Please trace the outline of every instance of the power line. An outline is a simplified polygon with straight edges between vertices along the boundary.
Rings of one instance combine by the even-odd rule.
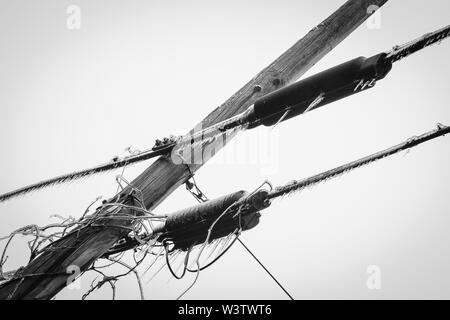
[[[291,300],[295,300],[281,284],[272,274],[252,252],[242,241],[241,239],[237,238],[237,239],[241,244],[250,254],[258,263],[266,272],[276,283],[286,294]]]
[[[290,194],[290,193],[297,192],[332,178],[369,164],[400,152],[406,150],[410,149],[426,142],[450,133],[450,126],[446,126],[438,123],[436,129],[425,133],[419,136],[415,136],[401,143],[384,150],[375,153],[332,169],[323,172],[301,180],[297,180],[283,186],[277,187],[268,194],[268,199],[272,199]]]

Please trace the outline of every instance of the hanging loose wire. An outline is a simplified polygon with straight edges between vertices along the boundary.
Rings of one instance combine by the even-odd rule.
[[[158,260],[160,256],[164,253],[165,248],[163,247],[161,247],[160,251],[157,253],[153,261],[152,262],[146,269],[142,275],[143,278],[145,275]]]
[[[166,265],[164,262],[161,266],[152,276],[146,283],[147,284],[151,282],[164,268]],[[179,256],[180,252],[181,251],[178,251],[171,253],[169,260],[171,262],[175,260]]]
[[[229,250],[238,239],[240,234],[239,229],[237,229],[230,235],[234,234],[235,236],[231,242],[228,246],[226,242],[224,242],[224,246],[221,249],[220,253],[211,261],[206,264],[206,265],[199,267],[198,271],[201,271],[205,270],[216,262]],[[187,268],[187,271],[192,273],[197,271],[189,268]],[[209,255],[208,258],[210,257]]]
[[[230,212],[234,205],[235,204],[232,204],[221,213],[214,221],[210,226],[208,229],[206,238],[204,242],[202,243],[198,254],[195,261],[196,263],[197,269],[194,271],[196,272],[196,276],[192,284],[184,291],[177,297],[177,300],[181,299],[194,285],[198,279],[201,269],[200,262],[200,258],[206,246],[210,241],[210,238],[213,230],[215,226],[224,216]],[[239,227],[238,234],[240,234],[241,229],[242,229],[240,225]],[[238,213],[236,214],[239,214],[241,210],[241,207],[238,208]],[[241,221],[241,219],[239,219],[239,224]],[[212,265],[210,264],[205,267]],[[189,269],[186,270],[190,271]],[[247,195],[246,198],[248,197]]]
[[[230,213],[230,211],[236,207],[237,203],[234,203],[225,209],[213,222],[208,229],[205,241],[203,243],[200,248],[199,252],[195,261],[197,269],[194,271],[187,268],[187,271],[192,272],[196,272],[196,276],[193,282],[182,294],[177,297],[177,300],[181,299],[194,285],[198,279],[200,271],[205,269],[210,266],[219,259],[228,251],[238,238],[242,231],[242,220],[241,213],[242,215],[243,206],[250,197],[252,196],[265,185],[269,185],[271,191],[273,186],[267,181],[265,181],[257,188],[252,192],[246,195],[239,201],[240,203],[237,208],[236,212],[233,216],[233,218],[238,217],[239,226],[233,233],[236,235],[235,238],[229,246],[223,251],[212,261],[206,265],[202,267],[200,265],[200,258],[206,246],[210,242],[210,238],[213,230],[217,223],[225,216]]]
[[[164,245],[166,252],[166,263],[168,267],[169,270],[173,276],[174,277],[179,280],[183,278],[186,273],[188,266],[190,252],[192,248],[189,248],[186,253],[184,260],[184,268],[181,275],[179,276],[174,272],[171,266],[171,264],[169,260],[169,254],[170,252],[167,244],[164,244]]]
[[[183,291],[176,299],[177,300],[181,299],[196,283],[198,279],[200,272],[200,265],[198,259],[196,262],[197,269],[196,272],[196,276],[194,280],[190,285],[190,286]]]
[[[400,144],[336,168],[324,172],[314,176],[285,185],[280,187],[274,188],[267,182],[265,182],[244,198],[248,199],[264,186],[264,184],[268,184],[269,188],[267,196],[268,200],[297,191],[321,182],[375,161],[402,151],[410,149],[425,142],[450,133],[450,128],[439,123],[436,129],[428,132],[419,136],[415,136]],[[184,268],[180,277],[173,270],[171,266],[171,262],[181,251],[171,254],[169,247],[165,244],[166,259],[166,263],[170,271],[175,278],[180,279],[188,272],[196,273],[193,283],[179,295],[178,299],[182,298],[194,285],[199,277],[199,273],[210,266],[226,253],[237,240],[242,245],[286,294],[290,299],[294,299],[274,276],[239,238],[241,227],[237,228],[232,234],[236,235],[230,245],[224,245],[217,256],[210,262],[205,265],[201,266],[200,262],[200,258],[207,244],[210,243],[210,237],[213,230],[218,221],[228,213],[233,205],[223,211],[210,226],[205,240],[200,246],[198,255],[194,261],[196,268],[188,267],[190,250],[189,250],[184,258]],[[237,213],[233,217],[240,216],[241,207],[237,207]],[[220,246],[218,241],[214,246],[214,251],[217,246]],[[152,278],[162,270],[163,265]],[[206,260],[209,260],[210,254]]]
[[[289,293],[273,275],[264,265],[253,253],[242,241],[241,239],[237,239],[239,242],[246,250],[255,260],[266,272],[276,283],[285,293],[291,300],[295,300],[294,299]]]

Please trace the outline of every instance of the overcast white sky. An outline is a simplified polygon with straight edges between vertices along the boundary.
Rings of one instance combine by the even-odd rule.
[[[0,193],[52,176],[107,161],[130,145],[142,149],[151,146],[155,138],[185,132],[342,4],[345,0],[215,1],[122,1],[0,0],[0,150]],[[449,187],[450,137],[444,137],[406,153],[382,161],[296,195],[273,203],[263,214],[260,225],[241,237],[296,299],[337,298],[450,298],[450,236]],[[282,124],[275,129],[261,128],[241,134],[221,154],[198,172],[195,179],[210,198],[242,189],[252,190],[267,178],[276,185],[314,174],[403,141],[412,136],[433,129],[438,121],[449,125],[448,85],[450,41],[424,51],[395,65],[390,75],[373,89]],[[445,0],[391,1],[382,9],[380,29],[370,29],[363,25],[310,71],[309,75],[358,56],[370,56],[449,24],[450,3]],[[114,172],[0,204],[0,236],[26,224],[49,224],[51,214],[80,216],[88,204],[99,195],[109,197],[115,193]],[[201,273],[198,283],[185,297],[192,299],[284,299],[285,295],[237,243],[219,263]],[[181,281],[173,279],[165,271],[144,288],[147,299],[174,299],[193,279],[192,274]],[[196,203],[181,187],[156,209],[160,213],[168,213]],[[139,298],[135,279],[131,276],[118,283],[118,299]],[[7,269],[27,262],[26,245],[18,240],[13,245]],[[81,30],[68,30],[66,9],[71,3],[81,7]],[[381,268],[381,290],[369,290],[366,284],[370,264]],[[65,290],[56,298],[79,299],[93,277],[88,274],[82,281],[82,290]],[[149,162],[126,169],[126,177],[132,179],[148,166]],[[110,299],[110,289],[106,286],[91,297]]]

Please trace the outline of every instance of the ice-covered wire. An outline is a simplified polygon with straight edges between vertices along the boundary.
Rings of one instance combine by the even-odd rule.
[[[22,195],[48,187],[60,184],[71,182],[75,180],[88,177],[96,174],[113,170],[137,163],[154,157],[168,153],[172,149],[175,144],[171,144],[156,151],[151,150],[142,152],[141,154],[129,156],[121,160],[113,161],[100,165],[86,169],[62,175],[49,179],[44,180],[7,193],[0,195],[0,202],[2,202],[18,196]]]
[[[421,135],[409,139],[404,142],[397,145],[357,160],[318,174],[301,180],[297,180],[281,187],[277,187],[268,194],[268,199],[272,199],[290,194],[296,192],[298,192],[304,189],[338,176],[342,174],[384,158],[405,150],[412,148],[430,140],[440,137],[446,134],[450,133],[450,127],[438,124],[437,129],[425,133]]]
[[[179,153],[183,149],[189,148],[193,150],[202,150],[204,153],[204,146],[216,140],[219,136],[226,137],[246,129],[248,125],[240,125],[221,132],[220,128],[224,124],[217,124],[193,134],[188,134],[182,137],[177,141],[171,142],[155,150],[152,149],[144,151],[138,154],[132,154],[120,159],[114,159],[107,163],[82,170],[77,171],[41,181],[0,195],[0,202],[22,195],[48,187],[60,184],[67,183],[94,175],[99,173],[111,171],[156,157],[162,155],[167,155],[176,147]]]
[[[424,35],[418,38],[403,45],[394,47],[391,51],[387,53],[386,60],[392,63],[400,60],[418,51],[441,41],[450,36],[450,25],[433,32]]]
[[[238,238],[240,235],[239,229],[236,229],[233,233],[235,236],[233,240],[231,242],[225,249],[223,247],[220,253],[210,262],[203,266],[199,267],[199,269],[195,270],[194,270],[187,268],[187,271],[190,272],[195,272],[202,271],[206,269],[212,265],[220,259],[233,245],[238,239]]]

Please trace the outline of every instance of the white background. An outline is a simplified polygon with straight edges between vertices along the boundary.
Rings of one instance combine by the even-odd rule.
[[[155,139],[174,133],[184,133],[342,4],[344,0],[322,1],[104,1],[0,1],[0,193],[43,179],[107,161],[130,145],[142,149],[150,147]],[[274,203],[264,212],[260,225],[241,237],[296,299],[450,298],[449,171],[449,137],[444,137],[414,149]],[[448,85],[450,41],[423,51],[395,65],[390,75],[373,89],[282,124],[277,129],[261,128],[243,134],[196,174],[197,182],[210,198],[242,189],[251,191],[266,179],[278,185],[314,174],[387,147],[434,128],[437,121],[449,125]],[[370,29],[363,25],[310,71],[309,75],[356,57],[373,55],[449,24],[449,2],[445,0],[409,1],[391,1],[382,9],[380,29]],[[4,235],[26,224],[49,224],[51,214],[79,217],[89,203],[99,195],[108,197],[116,193],[115,172],[64,186],[53,188],[0,204],[0,234]],[[198,283],[185,297],[192,299],[285,299],[285,295],[237,243],[219,263],[201,273]],[[147,299],[173,299],[192,282],[192,274],[181,281],[171,279],[165,271],[144,288]],[[167,213],[194,204],[195,200],[181,187],[156,209],[158,213]],[[25,241],[13,241],[6,269],[13,269],[27,262],[28,254]],[[131,275],[117,284],[117,299],[135,299],[139,297],[136,281]],[[67,8],[72,3],[81,7],[81,30],[70,30],[66,28]],[[381,290],[369,290],[366,284],[370,264],[381,267]],[[79,299],[95,275],[87,275],[81,279],[82,290],[64,290],[56,298]],[[132,179],[148,166],[149,162],[126,169],[126,177]],[[90,298],[110,299],[110,288],[105,286]],[[255,146],[267,157],[242,156],[243,152]]]

